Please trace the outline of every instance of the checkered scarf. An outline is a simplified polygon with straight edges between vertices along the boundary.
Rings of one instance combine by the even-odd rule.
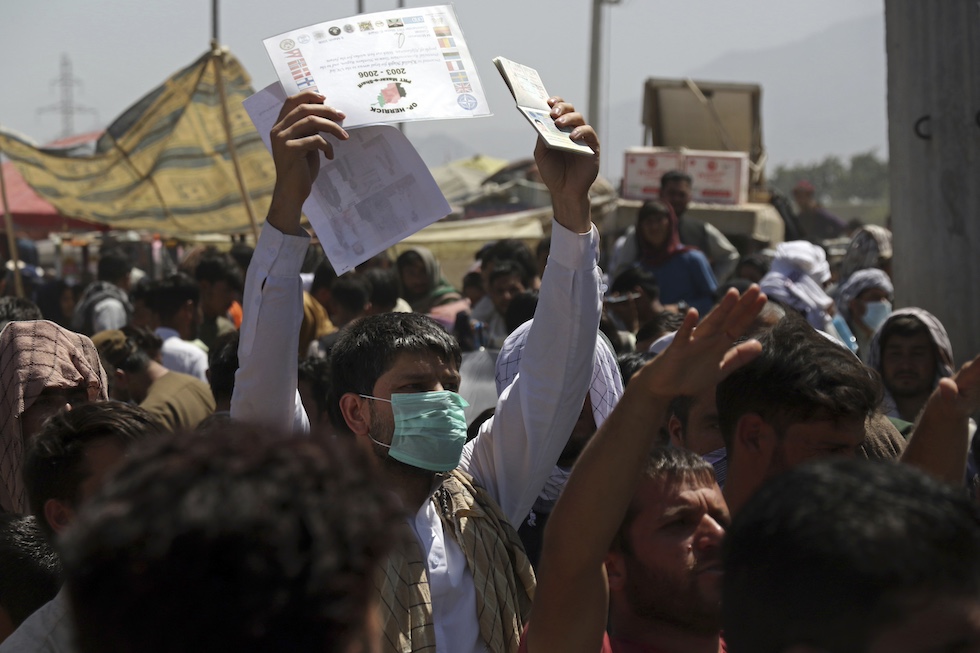
[[[28,509],[21,473],[25,444],[21,430],[20,417],[47,388],[70,389],[87,386],[89,401],[107,400],[107,380],[96,349],[88,337],[69,331],[50,321],[11,321],[0,333],[0,510],[5,512],[26,513]]]
[[[533,571],[516,531],[507,521],[501,510],[487,493],[473,483],[473,478],[458,469],[448,474],[431,498],[440,515],[446,534],[457,542],[464,554],[474,581],[481,637],[491,653],[516,653],[533,598],[535,583]],[[382,647],[386,653],[409,653],[436,650],[430,590],[423,552],[413,536],[405,536],[403,545],[391,554],[376,576],[376,586],[381,598],[381,612],[384,635]]]

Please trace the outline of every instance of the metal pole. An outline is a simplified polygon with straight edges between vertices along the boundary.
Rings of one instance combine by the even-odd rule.
[[[212,41],[219,42],[219,0],[212,0]]]
[[[9,207],[6,192],[6,188],[2,170],[2,159],[0,159],[0,203],[2,203],[3,217],[7,233],[7,237],[9,252],[13,263],[14,273],[15,292],[17,297],[24,298],[24,291],[20,268],[18,251],[16,241],[12,216],[8,208]]]
[[[591,46],[589,80],[589,96],[588,111],[586,119],[596,130],[600,129],[600,77],[602,38],[602,0],[592,0],[592,13]]]
[[[358,0],[357,5],[357,13],[359,14],[363,14],[365,10],[364,5],[364,0]]]

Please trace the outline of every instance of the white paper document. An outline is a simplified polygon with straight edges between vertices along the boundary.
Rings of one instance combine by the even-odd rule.
[[[451,209],[422,159],[406,137],[394,126],[379,125],[348,130],[350,140],[338,141],[329,136],[334,149],[334,158],[331,162],[321,154],[321,167],[310,196],[303,205],[303,210],[317,234],[325,253],[338,274],[342,274],[450,213]],[[286,96],[278,83],[274,83],[242,102],[266,146],[271,151],[270,131],[276,122]]]
[[[491,115],[477,72],[452,7],[446,5],[379,12],[330,21],[283,33],[263,41],[285,92],[292,95],[305,90],[314,90],[325,96],[328,104],[345,112],[347,128],[370,124],[436,119],[463,118]]]
[[[536,70],[522,64],[497,56],[493,61],[516,101],[518,110],[523,114],[539,134],[542,139],[549,147],[568,151],[589,156],[594,155],[592,149],[584,144],[573,141],[568,134],[574,129],[558,127],[550,115],[551,109],[547,101],[550,97]]]

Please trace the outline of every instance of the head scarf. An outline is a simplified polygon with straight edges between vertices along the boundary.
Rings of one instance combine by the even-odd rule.
[[[637,221],[636,236],[638,253],[640,262],[649,267],[659,267],[677,255],[692,249],[681,244],[678,219],[672,207],[668,202],[646,202],[640,209],[637,215]],[[657,247],[645,242],[642,238],[642,232],[639,227],[640,216],[644,214],[658,214],[664,212],[660,209],[664,209],[669,218],[669,233],[666,242],[663,246]]]
[[[851,322],[849,303],[867,289],[881,289],[891,297],[894,292],[893,284],[887,274],[881,270],[876,268],[860,269],[852,275],[838,287],[836,304],[838,312],[847,322]]]
[[[936,347],[937,367],[933,387],[937,385],[940,379],[953,376],[954,370],[954,361],[951,343],[943,325],[935,316],[921,308],[907,308],[894,311],[875,333],[871,339],[869,357],[866,364],[881,373],[882,369],[881,335],[892,321],[901,316],[913,316],[925,325]],[[900,418],[895,401],[886,387],[880,411],[890,417]]]
[[[82,386],[87,387],[89,401],[107,400],[107,381],[96,348],[88,337],[67,330],[50,321],[12,321],[0,333],[0,507],[3,511],[23,513],[28,509],[21,473],[25,442],[21,430],[21,416],[47,388],[72,389]]]
[[[830,279],[830,269],[823,249],[807,241],[792,241],[779,244],[770,270],[760,282],[761,289],[769,298],[802,313],[811,325],[821,331],[825,330],[830,319],[827,309],[833,304],[833,300],[824,292],[822,284]]]
[[[428,289],[425,293],[418,295],[411,295],[407,289],[403,289],[405,298],[415,312],[427,313],[434,307],[446,303],[459,300],[461,297],[454,287],[442,276],[439,262],[429,249],[419,246],[408,249],[399,256],[396,263],[400,273],[404,263],[404,257],[412,251],[421,258],[428,278]]]
[[[878,267],[880,259],[889,259],[893,256],[892,243],[892,234],[888,229],[875,225],[866,225],[857,231],[852,238],[842,260],[840,278],[842,282],[846,281],[850,276],[859,270]]]
[[[590,397],[594,421],[597,428],[601,426],[623,394],[623,383],[616,357],[604,336],[600,333],[597,337],[590,390]],[[533,319],[524,323],[507,337],[497,357],[495,379],[498,396],[511,384],[518,375],[519,365]]]

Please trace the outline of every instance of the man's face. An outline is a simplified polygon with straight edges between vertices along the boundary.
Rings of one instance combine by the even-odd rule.
[[[885,290],[878,288],[869,288],[858,295],[848,306],[852,316],[852,321],[857,321],[865,316],[867,304],[889,300],[889,295]]]
[[[203,281],[199,282],[200,290],[200,305],[204,317],[209,319],[226,315],[232,304],[235,299],[236,294],[226,281],[222,280],[212,282],[208,281]]]
[[[632,552],[611,555],[622,555],[626,573],[624,593],[632,614],[652,621],[665,622],[685,630],[704,634],[716,634],[720,629],[721,588],[723,576],[720,552],[720,545],[731,516],[717,484],[705,485],[693,479],[673,482],[643,478],[632,499],[637,512],[629,533]],[[619,594],[614,592],[613,601],[619,600]]]
[[[811,190],[801,189],[794,189],[792,192],[794,200],[798,207],[802,210],[812,207],[815,203],[815,192]]]
[[[936,366],[935,345],[927,333],[920,333],[912,336],[894,335],[889,337],[882,347],[881,357],[882,377],[884,384],[891,394],[896,397],[913,397],[931,392],[935,384]]]
[[[423,295],[431,290],[428,272],[422,260],[415,260],[401,266],[400,271],[402,285],[409,294],[417,296]]]
[[[38,433],[44,421],[48,418],[61,410],[88,403],[88,391],[85,386],[66,389],[54,388],[46,388],[22,414],[20,418],[22,435],[25,445]]]
[[[704,455],[725,446],[719,425],[715,396],[715,386],[695,396],[689,410],[686,430],[682,428],[679,420],[672,418],[668,425],[672,444],[689,450],[700,455]]]
[[[526,290],[524,285],[518,275],[512,275],[504,277],[498,277],[491,282],[490,289],[490,296],[496,310],[501,316],[505,315],[513,298]]]
[[[810,460],[831,457],[853,457],[865,438],[865,419],[860,417],[837,420],[823,420],[791,424],[777,440],[772,458],[771,457],[768,477],[784,472]]]
[[[373,396],[382,399],[390,399],[392,394],[428,392],[445,390],[459,392],[460,376],[454,362],[445,360],[435,353],[430,351],[419,352],[404,352],[398,355],[389,369],[377,379],[372,392]],[[365,400],[369,402],[369,408],[371,419],[369,434],[372,439],[384,444],[391,444],[394,431],[394,421],[391,404],[383,401]],[[387,448],[374,446],[375,454],[383,458],[387,458]]]
[[[674,210],[675,215],[680,218],[687,208],[691,200],[691,184],[682,180],[669,181],[660,189],[660,199],[665,202],[671,205]]]
[[[637,232],[642,241],[653,247],[662,247],[666,245],[670,235],[670,216],[664,213],[655,212],[648,214],[637,221]]]

